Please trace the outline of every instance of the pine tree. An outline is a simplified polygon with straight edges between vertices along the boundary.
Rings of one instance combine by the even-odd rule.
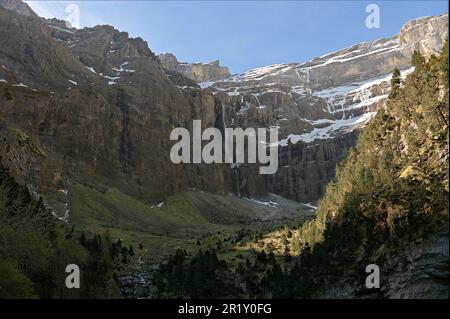
[[[129,256],[134,256],[134,250],[132,245],[130,245],[129,250],[128,254],[129,252]]]
[[[4,96],[8,101],[13,99],[13,97],[11,93],[11,90],[9,85],[6,85],[4,88],[3,92]]]
[[[389,95],[389,98],[392,99],[396,97],[398,93],[399,87],[400,89],[401,79],[401,74],[399,69],[398,68],[394,68],[392,75],[391,82],[391,91]]]
[[[425,59],[419,52],[415,51],[414,52],[412,58],[412,64],[418,72],[419,71],[420,71],[422,67],[425,63]]]
[[[82,246],[86,247],[86,236],[84,232],[82,232],[80,238],[79,242]]]

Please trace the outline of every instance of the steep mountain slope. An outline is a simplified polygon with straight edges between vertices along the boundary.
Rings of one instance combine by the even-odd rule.
[[[5,8],[6,9],[17,12],[23,15],[37,17],[36,13],[25,3],[21,1],[13,0],[1,0],[0,2],[0,6]]]
[[[225,71],[202,71],[190,79],[177,67],[167,69],[141,38],[134,39],[110,26],[77,29],[68,27],[64,21],[43,19],[33,15],[28,6],[17,0],[0,0],[0,161],[5,167],[1,183],[12,175],[36,200],[26,200],[34,205],[39,197],[43,198],[38,210],[39,214],[57,217],[45,223],[51,226],[59,220],[76,225],[90,233],[102,233],[108,228],[113,238],[123,238],[126,243],[142,244],[141,257],[159,258],[178,248],[193,251],[200,247],[223,247],[223,240],[230,246],[239,241],[252,240],[261,248],[258,235],[261,230],[294,222],[302,223],[313,216],[314,207],[285,199],[280,195],[306,203],[319,199],[325,186],[335,175],[335,163],[346,157],[349,149],[355,145],[359,131],[372,117],[377,125],[397,124],[385,118],[374,117],[392,91],[390,71],[395,67],[402,69],[399,76],[404,78],[413,71],[410,61],[414,48],[426,55],[442,49],[448,26],[448,15],[423,18],[405,24],[398,36],[358,45],[302,63],[270,66],[212,82],[194,82],[225,76]],[[257,167],[219,164],[173,165],[169,158],[169,132],[176,127],[187,127],[191,132],[193,119],[201,119],[203,127],[264,127],[279,126],[281,133],[279,144],[280,166],[277,175],[264,177],[257,173]],[[387,156],[383,161],[402,166],[405,179],[420,177],[425,184],[412,191],[402,183],[398,190],[419,194],[418,202],[423,204],[433,195],[438,199],[429,205],[433,211],[442,205],[443,191],[436,181],[445,178],[440,166],[448,160],[440,131],[433,112],[433,100],[443,104],[447,85],[430,72],[422,74],[423,63],[415,62],[417,81],[429,81],[429,89],[440,88],[437,93],[411,91],[405,105],[416,106],[414,97],[423,96],[424,113],[411,112],[433,120],[407,121],[401,130],[409,133],[416,125],[421,131],[432,132],[430,144],[422,149],[410,141],[419,140],[413,133],[401,137],[397,133],[388,141],[410,150],[410,165],[404,167]],[[327,210],[322,204],[317,220],[301,230],[303,237],[292,236],[288,229],[280,241],[280,250],[295,239],[291,252],[304,246],[305,235],[309,244],[323,239],[325,226],[320,224]],[[407,209],[388,202],[389,214],[388,225],[378,234],[382,239]],[[1,266],[10,272],[16,262],[14,257],[12,262]],[[369,156],[365,160],[375,166],[381,163]],[[400,260],[414,254],[416,247],[412,247]],[[434,59],[433,68],[442,67],[442,60]],[[417,203],[412,195],[402,202]],[[349,203],[337,202],[337,211]],[[354,180],[347,181],[351,185],[363,187]],[[19,281],[30,283],[19,274]],[[38,228],[29,232],[45,233]],[[375,137],[368,145],[377,145]],[[435,242],[442,242],[441,237],[436,235]],[[416,153],[431,158],[414,157]],[[432,158],[437,154],[443,155],[440,159]],[[438,104],[437,111],[446,105]],[[406,88],[413,86],[410,79]],[[429,246],[424,241],[422,250]]]

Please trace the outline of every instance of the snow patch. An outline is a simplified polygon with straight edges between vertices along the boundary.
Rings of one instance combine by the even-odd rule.
[[[269,75],[278,75],[286,72],[291,69],[292,69],[292,65],[284,64],[276,64],[268,66],[253,69],[245,72],[239,75],[233,76],[224,80],[228,81],[232,81],[236,82],[256,80],[260,80],[265,77]]]
[[[286,138],[279,141],[277,145],[287,146],[289,141],[294,144],[300,141],[307,143],[311,142],[317,139],[328,139],[334,137],[335,133],[343,129],[348,128],[353,129],[356,125],[360,125],[364,124],[368,121],[375,116],[376,112],[369,112],[357,117],[351,118],[349,119],[337,120],[332,124],[323,128],[314,128],[311,132],[299,135],[295,134],[289,134]]]
[[[313,208],[311,209],[316,210],[317,208],[318,207],[314,206],[310,203],[300,203],[303,205],[309,208]]]
[[[97,74],[97,73],[93,67],[91,66],[87,67],[89,66],[83,66],[93,73]]]
[[[121,78],[122,77],[115,76],[117,77],[105,76],[107,75],[103,76],[102,74],[102,78],[103,77],[110,80],[117,80]]]
[[[200,88],[204,89],[209,87],[213,85],[216,82],[210,81],[205,81],[207,82],[202,82],[197,84],[201,87]]]
[[[326,100],[327,104],[327,111],[330,113],[335,113],[353,109],[355,109],[370,105],[379,101],[387,97],[385,94],[377,96],[373,96],[372,89],[374,86],[379,85],[385,82],[389,83],[392,76],[392,74],[387,74],[382,76],[372,79],[366,81],[358,82],[314,92],[311,93],[312,95]],[[412,68],[401,71],[401,77],[404,79],[409,74],[413,72],[415,68]],[[342,108],[350,99],[353,103],[345,108]]]
[[[125,62],[123,63],[118,67],[120,68],[115,68],[115,67],[111,69],[117,72],[135,72],[135,70],[129,69],[125,69],[124,66],[129,64],[129,62]]]
[[[390,52],[397,51],[401,50],[400,44],[396,43],[394,44],[396,45],[384,47],[362,54],[351,56],[349,56],[355,53],[360,52],[360,50],[355,50],[339,55],[337,55],[326,60],[325,62],[309,67],[311,69],[324,66],[333,63],[342,63],[361,58],[366,56],[378,54],[385,54]],[[327,56],[331,54],[329,54],[324,56],[323,57]]]
[[[273,201],[260,201],[250,197],[248,198],[244,197],[246,200],[262,205],[269,207],[272,207],[277,208],[279,204]]]
[[[48,26],[53,29],[54,29],[64,32],[72,34],[74,34],[74,32],[69,30],[65,29],[52,25],[49,24]]]
[[[191,89],[198,89],[198,88],[191,86],[183,86],[177,85],[177,86],[180,90]]]

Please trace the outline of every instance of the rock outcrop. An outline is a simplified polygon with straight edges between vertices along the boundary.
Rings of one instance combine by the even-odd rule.
[[[164,68],[170,71],[174,71],[178,72],[182,74],[188,78],[200,83],[200,82],[213,81],[222,80],[220,79],[228,78],[230,75],[229,71],[227,67],[220,66],[220,62],[218,60],[207,63],[195,63],[179,62],[173,54],[167,53],[158,55],[158,58]]]
[[[28,16],[32,16],[37,17],[36,13],[25,3],[21,1],[15,0],[0,0],[0,7],[2,7],[6,9],[14,11],[22,15]]]
[[[431,297],[437,299],[447,299],[449,294],[448,287],[449,277],[449,237],[448,228],[439,231],[422,241],[409,243],[407,247],[398,248],[390,253],[386,258],[386,262],[380,270],[380,285],[381,289],[370,290],[365,287],[365,278],[357,280],[347,278],[341,280],[321,293],[318,298],[333,299],[359,299],[357,298],[370,299],[380,298],[387,299],[426,299]]]
[[[315,201],[322,195],[325,186],[334,176],[336,163],[343,159],[355,144],[358,132],[384,104],[390,90],[390,73],[394,67],[400,68],[404,77],[412,71],[410,62],[414,49],[428,56],[441,49],[448,32],[448,15],[422,18],[407,23],[395,37],[356,45],[303,63],[273,65],[232,76],[216,62],[209,64],[181,64],[172,55],[156,56],[142,38],[130,38],[127,33],[107,26],[79,29],[67,27],[65,21],[41,19],[27,5],[15,0],[0,0],[0,159],[21,183],[25,183],[32,194],[43,197],[45,203],[60,220],[67,221],[70,215],[72,184],[87,185],[100,193],[109,188],[114,188],[145,203],[159,204],[169,195],[187,189],[207,190],[214,193],[234,193],[240,196],[257,196],[270,192],[305,203]],[[257,165],[235,165],[217,164],[175,165],[170,161],[169,152],[173,142],[168,139],[174,127],[184,127],[191,131],[193,119],[201,119],[203,127],[216,127],[223,131],[227,127],[279,127],[279,168],[276,174],[267,176],[259,175]],[[448,228],[435,235],[411,244],[399,253],[393,250],[384,269],[382,298],[421,298],[429,295],[448,296]],[[353,288],[359,286],[353,281],[344,281],[324,294],[328,297],[356,297],[367,292]],[[224,204],[222,210],[213,212],[214,220],[228,220],[223,216],[230,207]]]
[[[410,21],[401,28],[399,36],[399,42],[402,47],[408,47],[412,50],[420,52],[426,56],[430,56],[432,54],[437,54],[441,53],[445,40],[448,35],[448,14],[435,17],[424,17]]]

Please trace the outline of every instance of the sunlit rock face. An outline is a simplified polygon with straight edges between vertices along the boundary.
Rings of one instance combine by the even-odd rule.
[[[193,80],[197,82],[214,81],[226,78],[230,76],[229,71],[227,67],[220,66],[220,62],[218,60],[207,63],[193,63],[179,62],[173,54],[167,53],[158,55],[158,58],[164,68],[170,71],[174,71],[178,72],[182,74],[188,78]]]

